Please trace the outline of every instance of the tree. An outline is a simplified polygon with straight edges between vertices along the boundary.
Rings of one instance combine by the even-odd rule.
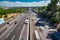
[[[57,8],[57,3],[60,1],[58,0],[51,0],[51,3],[49,3],[46,10],[47,10],[47,14],[50,10],[51,11],[50,15],[51,13],[50,17],[51,16],[56,12]]]
[[[22,8],[12,8],[6,9],[0,8],[0,16],[1,18],[4,14],[5,15],[12,13],[19,13],[27,11],[26,10]],[[8,16],[4,16],[6,17]]]
[[[38,8],[38,13],[40,13],[46,9],[46,6],[43,6]]]
[[[60,6],[57,6],[57,11],[60,11]]]

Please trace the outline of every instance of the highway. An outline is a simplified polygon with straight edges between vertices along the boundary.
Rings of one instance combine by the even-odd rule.
[[[6,28],[0,32],[0,36],[8,29]]]
[[[5,26],[7,29],[4,29],[3,31],[0,32],[0,40],[29,40],[30,39],[30,40],[34,40],[36,38],[34,37],[34,30],[35,30],[35,27],[36,27],[35,24],[36,21],[32,21],[33,18],[36,18],[33,16],[34,15],[33,12],[30,12],[30,13],[21,14],[21,16],[20,15],[14,18],[12,21],[7,22],[7,24]],[[25,24],[25,21],[28,18],[29,22],[28,24]],[[30,31],[29,31],[30,28]],[[31,25],[29,26],[29,25]],[[32,17],[31,17],[32,16]],[[35,20],[35,19],[34,20]],[[30,38],[29,38],[30,37]]]
[[[48,23],[46,22],[47,23],[43,22],[46,21],[40,17],[40,15],[35,14],[37,13],[31,12],[27,12],[23,14],[22,13],[20,17],[20,15],[16,17],[10,21],[6,23],[4,27],[7,27],[5,29],[0,32],[0,40],[50,40],[46,37],[48,36],[49,38],[48,34],[49,32],[48,31],[48,27],[47,26],[49,25],[45,25]],[[29,19],[28,24],[25,23],[27,19],[28,21]],[[43,30],[42,28],[43,26]],[[43,25],[42,26],[42,24],[43,24]]]
[[[37,26],[35,26],[35,24],[37,20],[36,21],[35,16],[32,15],[36,15],[32,13],[34,12],[30,12],[30,13],[21,14],[21,17],[20,15],[15,18],[11,21],[6,24],[5,27],[8,29],[4,29],[4,30],[0,32],[0,40],[36,40],[34,33],[34,32],[37,28]],[[25,20],[28,18],[29,21],[28,24],[25,24]],[[34,21],[31,20],[34,18]],[[29,30],[30,28],[30,32]],[[40,39],[40,36],[39,37]]]
[[[11,18],[3,27],[6,27],[1,31],[0,32],[0,36],[7,30],[13,25],[14,27],[14,23],[20,20],[17,20],[19,18],[20,19],[20,16],[16,16],[18,17],[12,20]],[[10,21],[11,20],[13,21]],[[10,24],[7,24],[8,23]]]
[[[21,34],[22,30],[24,27],[24,23],[26,19],[28,16],[25,14],[21,15],[23,16],[18,16],[18,17],[9,22],[9,24],[4,25],[8,28],[6,29],[4,29],[4,30],[0,32],[0,40],[19,40],[19,38]]]
[[[5,40],[18,40],[23,27],[25,19],[26,19],[26,16],[24,16],[21,20],[17,26],[12,32]]]
[[[25,24],[20,37],[19,40],[27,40],[27,27],[29,26],[26,25]]]
[[[24,28],[23,29],[20,37],[19,40],[29,40],[29,21],[28,24],[24,24]],[[28,20],[29,20],[29,19],[28,18]]]

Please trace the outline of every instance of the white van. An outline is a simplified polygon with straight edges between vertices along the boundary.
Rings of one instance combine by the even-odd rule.
[[[29,20],[27,18],[25,21],[25,24],[28,24]]]

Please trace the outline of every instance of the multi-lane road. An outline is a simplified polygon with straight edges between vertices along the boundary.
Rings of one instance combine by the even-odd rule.
[[[1,32],[2,34],[0,35],[0,40],[20,40],[20,38],[21,36],[20,36],[22,31],[25,31],[23,30],[25,24],[24,23],[26,19],[29,18],[26,14],[22,14],[22,16],[20,16],[20,15],[16,18],[12,20],[11,22],[8,23],[8,24],[5,24],[8,25],[7,29],[5,31]],[[29,25],[29,24],[28,24]],[[27,25],[26,26],[27,26]],[[28,28],[28,27],[27,27]],[[27,31],[27,30],[26,31]]]
[[[35,35],[36,34],[37,36],[37,34],[33,32],[36,30],[37,30],[39,36],[39,40],[41,40],[41,34],[39,34],[40,31],[38,27],[40,27],[35,25],[37,21],[38,21],[36,17],[37,16],[34,12],[31,12],[27,13],[21,14],[21,17],[20,15],[16,17],[15,17],[12,19],[10,20],[12,21],[6,22],[7,23],[3,26],[6,27],[5,29],[0,32],[0,40],[36,40]],[[28,24],[25,24],[26,19],[30,20],[28,22]],[[45,39],[44,38],[44,40],[45,40]]]
[[[0,40],[36,40],[35,35],[34,35],[35,28],[36,26],[35,27],[36,19],[34,18],[35,13],[32,12],[29,12],[29,13],[24,13],[24,14],[21,14],[21,16],[20,15],[16,17],[15,17],[8,22],[6,22],[6,24],[4,25],[4,27],[7,27],[3,31],[0,32]],[[28,18],[29,21],[28,21],[28,24],[25,24],[26,19]],[[32,19],[34,19],[32,20]],[[33,21],[34,20],[34,21]],[[40,37],[39,38],[40,38]]]
[[[4,40],[18,40],[23,27],[25,19],[26,19],[26,16],[24,16],[17,26],[12,32],[9,36],[10,37],[8,37]]]

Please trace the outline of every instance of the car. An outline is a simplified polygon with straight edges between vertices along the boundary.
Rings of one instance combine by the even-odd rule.
[[[9,22],[6,23],[9,24]]]
[[[41,29],[39,30],[43,32],[44,28],[43,26],[42,26],[38,27]]]
[[[20,16],[22,16],[21,14]]]
[[[38,21],[37,24],[39,26],[45,26],[45,24],[41,22]]]
[[[28,24],[29,20],[27,18],[25,21],[25,24]]]
[[[44,25],[46,24],[46,21],[38,21],[37,23]]]
[[[27,19],[28,19],[28,18],[27,17]]]
[[[17,22],[13,23],[16,24],[17,24]]]

